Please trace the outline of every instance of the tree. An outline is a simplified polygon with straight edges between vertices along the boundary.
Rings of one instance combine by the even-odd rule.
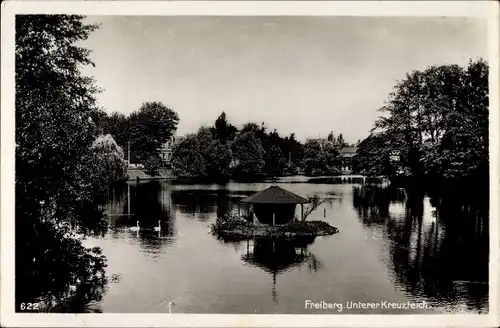
[[[172,167],[173,173],[177,178],[192,179],[207,176],[206,167],[206,162],[201,149],[199,141],[196,134],[189,134],[179,143],[174,146],[172,158]]]
[[[293,132],[289,137],[285,137],[283,141],[284,145],[284,152],[285,156],[289,156],[289,158],[293,164],[294,165],[289,167],[295,167],[300,166],[303,159],[304,153],[304,146],[299,142],[295,139],[295,135]]]
[[[282,139],[276,129],[267,136],[267,141],[264,148],[265,152],[264,158],[265,162],[265,170],[267,175],[272,177],[276,177],[281,176],[285,173],[286,160],[284,156],[284,151],[286,148],[284,139]]]
[[[142,162],[154,155],[159,155],[159,150],[162,144],[169,140],[176,131],[179,118],[177,113],[160,102],[147,102],[142,104],[141,108],[137,111],[132,113],[129,117],[130,136],[132,161],[137,161]]]
[[[348,145],[344,139],[342,133],[340,133],[337,138],[336,143],[337,144],[339,148],[347,147]]]
[[[417,181],[424,181],[420,178],[431,177],[449,180],[476,180],[479,176],[484,182],[488,166],[488,64],[481,59],[475,62],[471,61],[466,69],[455,65],[432,66],[423,71],[415,71],[406,75],[405,79],[398,82],[387,103],[381,110],[385,115],[377,121],[374,130],[383,133],[386,137],[386,143],[382,149],[398,152],[401,165],[409,175]]]
[[[265,163],[264,158],[264,150],[260,141],[258,140],[253,132],[244,132],[246,133],[241,133],[237,136],[232,145],[232,149],[234,165],[232,169],[233,176],[240,178],[255,178],[261,175]]]
[[[353,168],[353,172],[364,175],[371,176],[387,176],[391,178],[395,176],[397,172],[397,163],[391,162],[391,156],[393,149],[391,145],[390,139],[386,133],[372,133],[365,139],[358,144],[356,153],[351,162]]]
[[[311,176],[317,176],[322,175],[324,170],[323,163],[320,157],[322,152],[321,145],[318,141],[314,141],[308,140],[304,146],[303,168],[306,175]]]
[[[211,141],[209,146],[206,150],[206,166],[207,174],[212,180],[219,181],[223,181],[228,179],[230,175],[229,169],[231,160],[231,150],[229,145],[221,143],[219,140],[216,139]]]
[[[237,128],[229,123],[228,123],[225,112],[222,112],[215,122],[214,127],[210,129],[214,138],[219,140],[223,144],[230,141],[234,140],[235,136],[237,132]]]
[[[305,221],[310,215],[313,212],[326,201],[323,199],[316,195],[314,195],[308,197],[308,202],[304,209],[303,215],[301,221]]]
[[[101,180],[106,181],[107,186],[117,181],[124,180],[127,178],[127,166],[124,158],[124,154],[122,149],[115,141],[112,136],[108,134],[99,136],[93,143],[91,147],[93,159],[97,165],[95,165],[95,170],[93,174],[102,176]]]
[[[189,135],[179,144],[175,146],[173,152],[172,165],[174,174],[180,178],[195,179],[218,181],[226,180],[229,176],[229,166],[231,159],[231,152],[228,144],[213,138],[212,129],[203,127],[195,134]]]
[[[160,157],[153,154],[148,157],[144,163],[144,172],[152,177],[155,177],[160,175],[160,171],[162,163],[162,162]]]
[[[338,150],[330,143],[325,143],[323,147],[317,140],[308,140],[304,146],[304,150],[303,167],[306,174],[310,176],[331,175],[338,174],[339,172],[338,168],[341,162]]]
[[[265,153],[265,167],[267,175],[273,177],[278,177],[283,175],[285,170],[286,162],[280,147],[276,145],[271,145],[269,149]]]
[[[130,139],[130,123],[128,117],[121,113],[114,112],[106,118],[107,120],[104,133],[111,134],[116,141],[118,145],[120,145],[124,149],[128,149],[128,143]]]
[[[99,158],[107,159],[105,166],[119,168],[119,151],[106,142],[96,141],[100,128],[93,119],[100,116],[95,97],[98,90],[92,79],[82,75],[79,67],[92,64],[88,50],[79,46],[97,26],[83,24],[84,16],[68,15],[17,15],[16,20],[15,52],[16,112],[16,187],[15,238],[16,302],[43,302],[47,305],[68,304],[77,295],[83,300],[90,294],[80,295],[86,286],[94,286],[89,292],[98,300],[106,283],[105,268],[106,262],[99,248],[88,249],[82,246],[79,236],[104,233],[107,224],[103,217],[103,205],[106,201],[108,183],[121,172],[114,173],[103,168]],[[71,292],[70,286],[75,286],[77,291]]]

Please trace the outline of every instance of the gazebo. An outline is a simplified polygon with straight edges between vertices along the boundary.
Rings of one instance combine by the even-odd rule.
[[[301,204],[301,216],[303,219],[303,204],[309,203],[308,200],[284,189],[278,186],[272,186],[243,199],[240,202],[247,204],[247,212],[249,212],[249,206],[252,205],[254,214],[261,223],[274,224],[283,224],[288,223],[294,219],[296,206],[297,204]]]

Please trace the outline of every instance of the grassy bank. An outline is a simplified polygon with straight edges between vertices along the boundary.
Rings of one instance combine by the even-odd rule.
[[[242,218],[233,217],[223,220],[217,220],[211,227],[212,233],[217,236],[227,238],[239,238],[243,239],[257,237],[285,237],[289,238],[306,237],[311,237],[331,235],[338,233],[338,229],[322,221],[315,221],[293,222],[286,224],[278,225],[256,224],[249,222]]]

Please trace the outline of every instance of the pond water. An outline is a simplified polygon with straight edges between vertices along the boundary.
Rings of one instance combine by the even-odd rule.
[[[110,230],[103,238],[85,240],[88,246],[100,246],[108,259],[107,275],[111,278],[103,298],[92,306],[105,313],[168,313],[168,301],[175,301],[174,313],[303,313],[340,313],[344,314],[373,313],[484,313],[488,311],[488,237],[487,218],[482,218],[462,208],[458,211],[437,211],[428,197],[412,199],[405,190],[371,185],[349,184],[311,184],[302,178],[286,178],[274,183],[304,197],[316,195],[327,199],[307,220],[325,220],[340,230],[336,235],[316,238],[300,244],[277,240],[254,240],[235,242],[218,240],[210,232],[210,224],[225,212],[238,210],[238,200],[272,185],[273,183],[231,183],[224,185],[181,185],[166,181],[134,182],[111,191],[108,207]],[[427,302],[427,309],[387,309],[380,302]],[[343,304],[342,310],[305,308],[305,300]],[[379,302],[379,309],[350,309],[347,302]],[[138,220],[141,229],[138,233],[129,230]],[[159,220],[162,224],[160,233],[153,230]]]

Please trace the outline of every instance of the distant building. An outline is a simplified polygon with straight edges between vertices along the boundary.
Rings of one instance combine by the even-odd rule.
[[[343,174],[351,174],[352,172],[352,159],[355,155],[357,150],[357,147],[344,147],[339,150],[342,160],[342,165],[341,170]]]
[[[351,158],[356,154],[357,148],[358,147],[344,147],[340,149],[340,153],[343,158]]]
[[[165,164],[169,164],[170,163],[172,159],[173,151],[174,146],[181,142],[184,138],[185,137],[178,137],[172,136],[168,141],[163,144],[159,150],[161,159],[163,160]]]

